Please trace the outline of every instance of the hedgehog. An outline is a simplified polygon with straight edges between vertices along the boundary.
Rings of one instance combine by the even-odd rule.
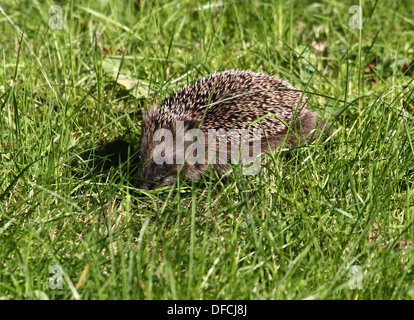
[[[197,81],[194,85],[186,86],[165,99],[161,106],[154,105],[143,115],[141,141],[139,157],[143,167],[139,177],[138,189],[153,189],[173,184],[179,175],[183,180],[200,180],[203,174],[213,169],[217,177],[223,177],[231,168],[230,143],[240,138],[236,146],[240,147],[243,142],[247,147],[247,156],[256,156],[253,146],[259,144],[260,154],[271,151],[282,146],[295,147],[300,142],[311,143],[323,132],[327,132],[327,124],[319,119],[314,111],[306,109],[307,99],[303,92],[286,81],[267,74],[241,70],[230,70],[214,73]],[[216,134],[210,136],[211,131]],[[224,141],[224,148],[220,145]]]

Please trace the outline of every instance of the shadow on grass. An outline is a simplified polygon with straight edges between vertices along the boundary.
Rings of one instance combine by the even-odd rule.
[[[138,159],[138,153],[134,147],[129,143],[123,140],[118,139],[107,143],[96,149],[89,149],[80,153],[77,159],[70,164],[73,170],[73,176],[82,179],[90,179],[94,181],[104,183],[112,180],[113,182],[121,184],[128,184],[135,187],[140,165]]]

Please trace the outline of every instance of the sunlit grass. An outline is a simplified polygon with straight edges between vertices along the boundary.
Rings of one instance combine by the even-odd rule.
[[[0,206],[0,298],[7,299],[361,299],[413,299],[413,234],[414,128],[412,5],[410,1],[363,3],[363,30],[349,28],[349,5],[339,1],[313,2],[218,1],[201,4],[197,1],[108,1],[58,2],[62,9],[62,29],[49,29],[49,7],[56,3],[6,0],[0,4]],[[306,91],[312,108],[331,123],[335,138],[296,148],[287,155],[283,153],[270,155],[263,164],[260,174],[253,176],[236,175],[236,180],[224,182],[207,178],[198,184],[187,184],[141,194],[132,186],[136,176],[134,155],[139,147],[142,112],[178,88],[214,71],[228,69],[247,69],[264,72],[283,78]],[[106,145],[116,140],[128,141],[131,147],[127,153],[129,160],[120,167],[102,164]],[[360,266],[363,273],[362,289],[351,290],[348,281],[352,265]],[[62,289],[50,288],[50,266],[57,266],[62,273]]]

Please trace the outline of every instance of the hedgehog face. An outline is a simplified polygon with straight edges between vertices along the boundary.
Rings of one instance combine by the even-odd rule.
[[[152,138],[154,135],[151,131],[151,141],[149,136],[144,138],[148,141],[146,146],[142,146],[140,158],[144,166],[140,174],[141,181],[138,186],[139,188],[146,189],[152,189],[157,188],[171,184],[175,181],[177,173],[177,166],[173,160],[175,158],[174,153],[174,147],[172,139],[164,139],[158,142],[154,142]],[[158,151],[162,145],[163,147],[161,152]]]
[[[138,186],[140,188],[150,190],[173,184],[177,178],[178,173],[183,177],[187,177],[186,173],[194,167],[194,166],[185,161],[181,163],[178,159],[177,154],[176,145],[168,139],[166,139],[161,142],[156,142],[152,144],[150,150],[141,151],[141,160],[143,159],[144,166],[140,174],[140,178],[141,180]],[[180,147],[177,153],[183,153]]]
[[[185,178],[185,173],[191,165],[189,165],[183,161],[186,147],[186,143],[184,143],[184,135],[187,130],[197,125],[197,124],[191,121],[184,121],[171,117],[166,120],[161,120],[160,110],[156,105],[143,116],[143,126],[140,159],[144,166],[140,175],[141,181],[138,185],[139,188],[146,189],[151,189],[163,187],[174,183],[177,177],[177,172],[180,171]]]
[[[143,169],[140,175],[141,180],[137,186],[141,189],[145,189],[149,190],[162,187],[168,185],[172,184],[176,180],[177,172],[177,165],[173,164],[158,164],[151,160]]]

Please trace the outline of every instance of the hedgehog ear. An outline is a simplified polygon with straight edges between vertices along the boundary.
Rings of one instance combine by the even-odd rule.
[[[184,130],[186,131],[192,129],[198,129],[199,123],[193,120],[185,120],[184,123]]]

